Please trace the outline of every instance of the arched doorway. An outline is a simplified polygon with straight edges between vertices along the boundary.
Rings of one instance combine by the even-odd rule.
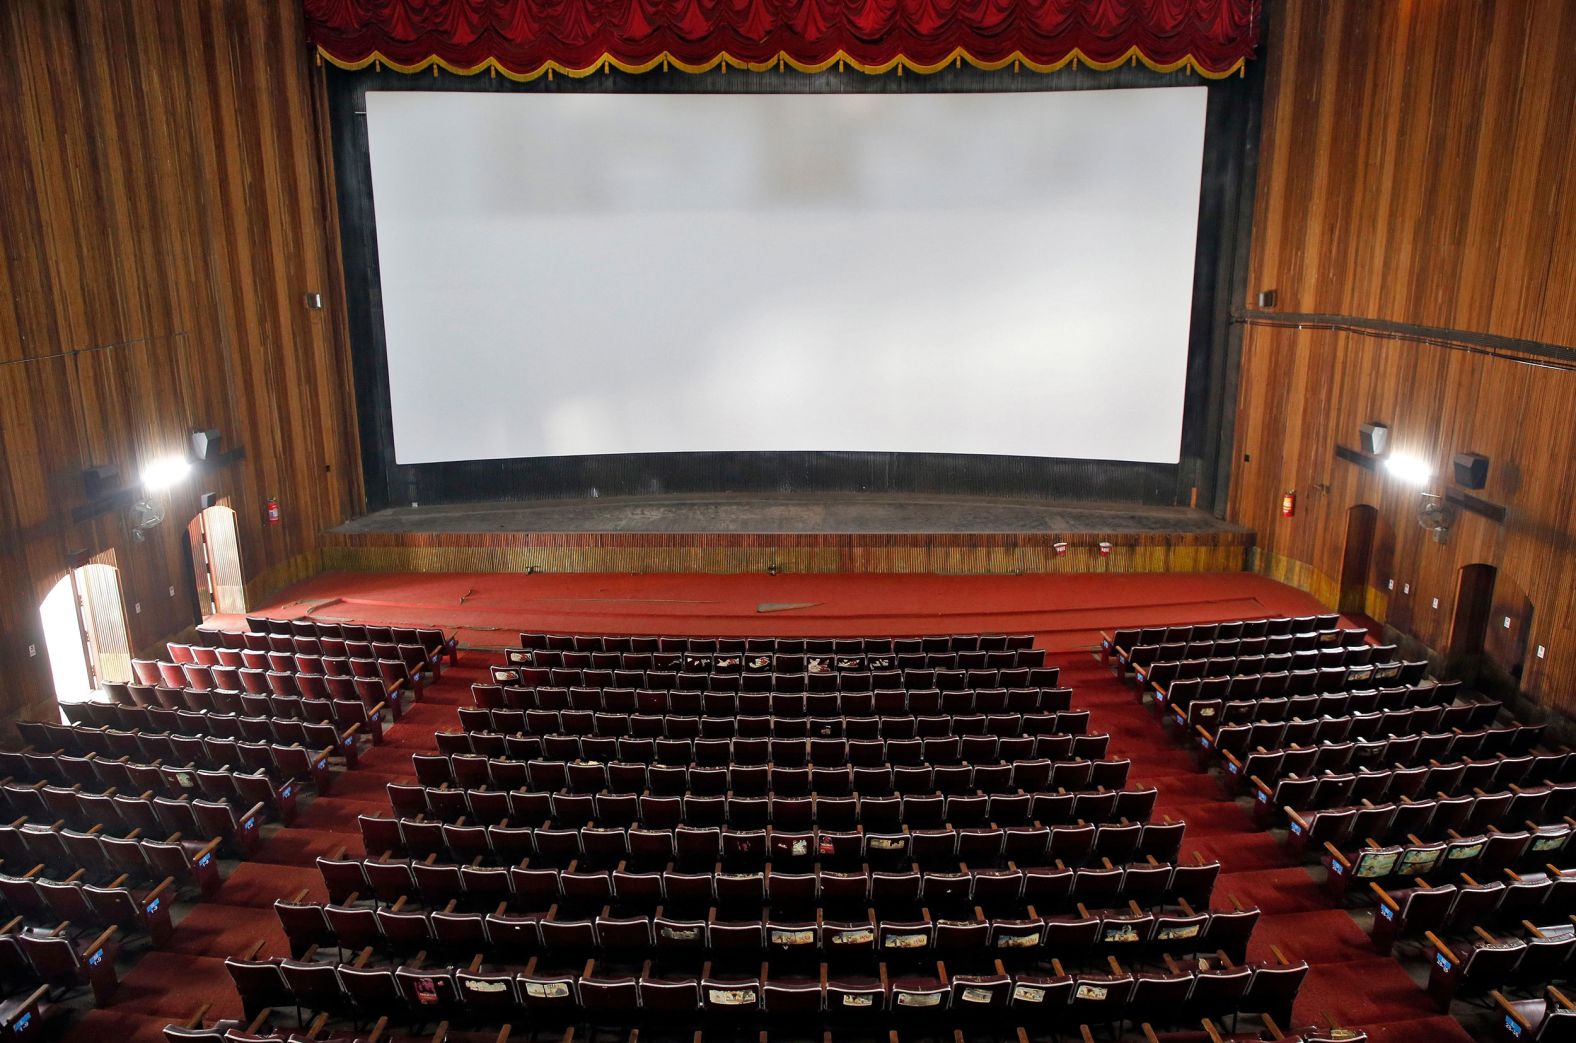
[[[236,512],[227,506],[212,506],[200,512],[187,526],[187,540],[190,549],[198,611],[201,618],[206,619],[216,614],[241,614],[247,611]]]
[[[52,588],[39,607],[45,636],[45,643],[58,700],[63,703],[88,700],[102,681],[132,681],[130,647],[117,567],[104,563],[91,563],[68,571]]]
[[[1446,652],[1453,666],[1467,679],[1475,679],[1485,647],[1485,635],[1493,610],[1497,570],[1493,565],[1474,563],[1460,567],[1453,616]]]
[[[1379,516],[1377,508],[1368,504],[1358,504],[1348,509],[1344,550],[1341,569],[1338,610],[1349,616],[1368,613],[1368,592],[1373,562],[1374,545]]]

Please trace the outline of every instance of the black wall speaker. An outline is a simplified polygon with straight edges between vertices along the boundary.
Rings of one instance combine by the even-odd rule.
[[[1485,488],[1489,462],[1489,458],[1480,454],[1472,453],[1462,453],[1454,456],[1454,477],[1456,484],[1465,488],[1479,490]]]
[[[214,492],[204,492],[200,498],[200,509],[206,510],[217,505],[218,498],[218,494]]]
[[[1388,445],[1388,428],[1385,424],[1373,423],[1366,423],[1361,426],[1361,445],[1364,452],[1370,455],[1382,455],[1386,452]]]
[[[116,483],[119,476],[119,468],[113,465],[101,465],[82,469],[84,496],[90,501],[100,499],[116,491]]]
[[[217,429],[198,429],[193,431],[191,438],[194,458],[200,461],[210,459],[217,456],[220,451],[221,435]]]

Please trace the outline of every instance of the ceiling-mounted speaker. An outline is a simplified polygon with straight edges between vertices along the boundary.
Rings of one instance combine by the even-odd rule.
[[[1388,449],[1388,427],[1380,423],[1365,423],[1360,427],[1362,451],[1370,455],[1376,456],[1383,455]]]
[[[1485,488],[1490,459],[1483,455],[1474,453],[1462,453],[1455,456],[1453,460],[1455,483],[1465,488],[1479,490]]]
[[[119,467],[112,465],[102,465],[84,468],[81,473],[85,498],[91,501],[100,499],[116,491],[116,483],[119,476]]]
[[[191,439],[194,459],[201,461],[210,459],[218,455],[222,436],[217,429],[197,429],[192,432]]]

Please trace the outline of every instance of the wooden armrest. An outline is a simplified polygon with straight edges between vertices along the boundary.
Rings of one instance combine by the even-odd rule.
[[[212,1005],[211,1003],[206,1003],[201,1006],[183,1022],[179,1023],[178,1027],[190,1029],[200,1028],[206,1016]]]
[[[91,941],[82,951],[90,953],[104,946],[108,945],[119,931],[119,927],[112,925],[104,930],[101,934]]]
[[[1424,938],[1439,952],[1445,955],[1452,964],[1459,964],[1461,961],[1449,947],[1431,931],[1424,931]]]
[[[1569,1010],[1576,1009],[1576,1005],[1557,988],[1551,985],[1546,988],[1547,994],[1552,998],[1564,1009]]]
[[[1378,883],[1370,881],[1369,887],[1376,897],[1379,902],[1387,907],[1393,912],[1399,912],[1399,905]]]
[[[1506,997],[1497,990],[1490,990],[1488,997],[1498,1007],[1502,1016],[1513,1020],[1524,1031],[1532,1027],[1529,1021],[1520,1014],[1515,1007]]]

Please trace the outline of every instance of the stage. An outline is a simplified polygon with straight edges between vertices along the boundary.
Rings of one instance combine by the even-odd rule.
[[[349,571],[580,572],[736,573],[761,571],[886,573],[1007,574],[1043,572],[1215,572],[1244,570],[1254,534],[1201,511],[1185,508],[964,497],[844,494],[763,496],[762,494],[521,501],[393,508],[364,516],[322,534],[324,568]]]

